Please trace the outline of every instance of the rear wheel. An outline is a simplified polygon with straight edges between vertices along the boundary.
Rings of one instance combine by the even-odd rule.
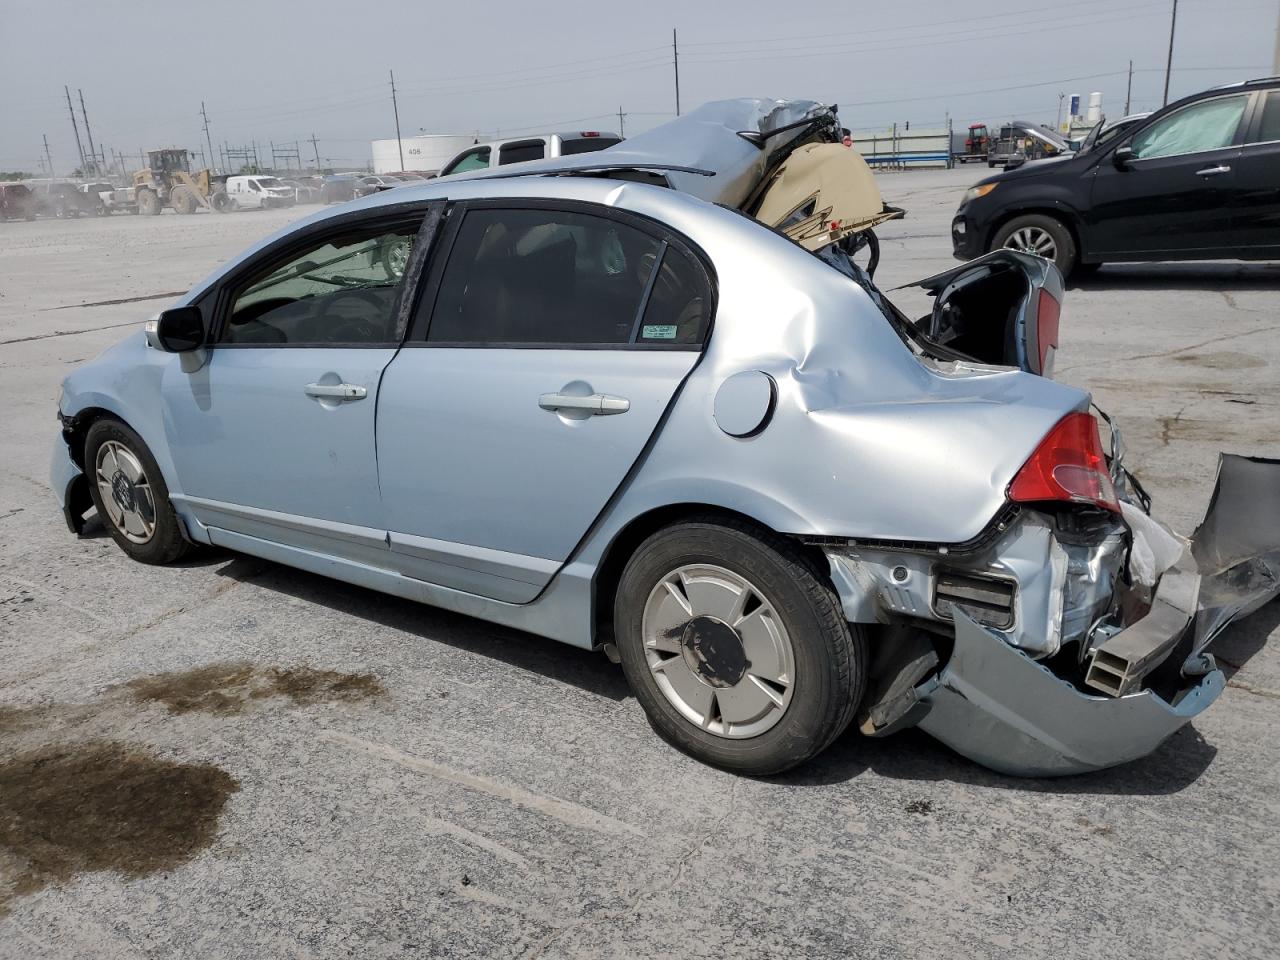
[[[707,520],[684,523],[659,531],[640,546],[623,571],[615,604],[615,637],[628,682],[657,732],[671,744],[705,762],[750,775],[776,774],[807,760],[829,745],[849,724],[864,688],[866,656],[862,633],[846,621],[836,597],[789,541],[745,524]]]
[[[1007,248],[1038,255],[1055,263],[1064,278],[1070,275],[1076,264],[1076,247],[1071,233],[1061,221],[1047,215],[1033,214],[1013,218],[997,232],[993,241],[993,248]]]
[[[84,461],[94,506],[115,542],[133,559],[150,564],[170,563],[184,556],[192,546],[183,536],[179,522],[170,502],[166,484],[153,457],[139,436],[121,421],[103,418],[90,427],[86,440]]]

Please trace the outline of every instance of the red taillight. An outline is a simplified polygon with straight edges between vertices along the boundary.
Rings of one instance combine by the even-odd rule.
[[[600,133],[597,131],[580,131],[580,136],[586,138],[590,138],[599,137]]]
[[[1037,338],[1039,353],[1039,368],[1041,375],[1049,376],[1052,356],[1051,351],[1056,351],[1059,337],[1060,303],[1041,287],[1039,293],[1037,315]]]
[[[1016,502],[1064,501],[1089,504],[1119,513],[1119,506],[1102,450],[1097,421],[1091,414],[1078,412],[1064,417],[1041,442],[1028,461],[1022,466],[1009,487],[1009,498]]]

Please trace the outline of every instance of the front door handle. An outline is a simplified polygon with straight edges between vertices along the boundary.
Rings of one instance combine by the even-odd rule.
[[[557,393],[547,393],[539,396],[539,406],[543,409],[554,411],[572,411],[590,415],[615,415],[627,412],[630,407],[629,399],[599,394],[593,394],[585,396],[569,395]]]
[[[314,398],[331,399],[347,402],[363,399],[368,395],[365,387],[346,383],[332,384],[311,383],[305,386],[306,395]]]
[[[1196,175],[1205,177],[1221,175],[1230,172],[1231,167],[1227,165],[1218,165],[1196,171]]]

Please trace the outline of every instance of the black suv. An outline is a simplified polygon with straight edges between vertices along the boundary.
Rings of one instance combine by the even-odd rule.
[[[1053,259],[1063,274],[1093,269],[1105,262],[1189,259],[1280,259],[1280,77],[1225,86],[1187,97],[1151,115],[1103,145],[1062,158],[1039,161],[984,179],[965,193],[952,224],[953,255],[966,260],[1004,246]]]

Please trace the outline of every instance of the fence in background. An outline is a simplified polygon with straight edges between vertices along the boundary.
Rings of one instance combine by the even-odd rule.
[[[853,131],[852,136],[853,145],[872,168],[889,169],[904,169],[911,166],[941,166],[949,169],[953,166],[952,131],[950,121],[943,127],[909,129],[905,124],[871,131]]]

